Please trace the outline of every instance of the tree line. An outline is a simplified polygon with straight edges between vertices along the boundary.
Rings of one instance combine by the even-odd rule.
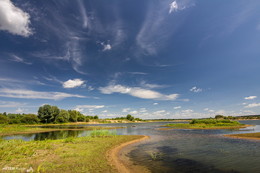
[[[36,114],[14,114],[8,113],[10,114],[4,113],[0,114],[0,124],[36,124],[41,123],[45,124],[50,123],[58,123],[77,122],[89,122],[91,118],[92,119],[99,119],[98,115],[94,116],[86,116],[79,112],[80,111],[72,110],[68,110],[60,109],[56,106],[46,105],[42,105],[44,106],[39,107],[37,116]]]

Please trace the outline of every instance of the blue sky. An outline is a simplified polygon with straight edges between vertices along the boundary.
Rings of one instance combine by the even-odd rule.
[[[198,0],[112,0],[108,1],[102,0],[97,1],[83,0],[39,0],[35,1],[15,0],[0,0],[0,112],[27,113],[36,113],[40,105],[47,104],[56,105],[63,109],[76,109],[87,115],[99,115],[104,118],[123,116],[129,113],[140,118],[189,118],[208,117],[220,114],[237,116],[241,115],[260,114],[260,108],[260,12],[260,0],[214,0],[210,1]]]

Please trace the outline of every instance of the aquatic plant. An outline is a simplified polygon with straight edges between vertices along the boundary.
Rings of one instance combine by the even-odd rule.
[[[116,136],[116,134],[117,136],[116,131],[102,130],[96,130],[96,129],[90,132],[90,134],[91,137],[107,137]]]

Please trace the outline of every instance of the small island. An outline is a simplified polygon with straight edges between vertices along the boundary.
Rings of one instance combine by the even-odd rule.
[[[176,129],[235,129],[248,127],[249,125],[242,124],[236,121],[229,120],[229,119],[216,119],[210,118],[212,119],[194,119],[189,123],[182,123],[168,124],[163,127],[167,127],[171,129],[173,128]],[[164,128],[160,129],[163,130]]]

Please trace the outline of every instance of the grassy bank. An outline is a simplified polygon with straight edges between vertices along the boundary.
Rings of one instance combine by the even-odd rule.
[[[73,138],[69,138],[61,140],[30,141],[29,142],[18,140],[0,141],[0,170],[11,168],[17,170],[28,169],[32,168],[36,172],[79,172],[116,172],[113,166],[108,163],[106,156],[107,151],[111,149],[116,146],[129,141],[141,138],[144,136],[125,136],[105,135],[102,131],[103,137],[98,136],[96,133],[88,137]]]
[[[240,138],[251,139],[255,139],[260,140],[260,132],[256,133],[252,133],[238,134],[224,135],[228,137]]]
[[[194,120],[193,120],[189,123],[183,123],[169,124],[165,125],[165,127],[181,129],[230,129],[243,128],[249,126],[240,123],[236,121],[226,120],[208,119],[196,119]]]
[[[123,128],[121,127],[108,127],[94,126],[78,127],[74,127],[66,128],[66,125],[65,128],[47,128],[34,127],[19,125],[0,125],[0,136],[12,135],[21,134],[39,133],[44,132],[56,131],[69,130],[95,130],[106,129],[110,129]],[[64,127],[64,125],[62,126]]]

